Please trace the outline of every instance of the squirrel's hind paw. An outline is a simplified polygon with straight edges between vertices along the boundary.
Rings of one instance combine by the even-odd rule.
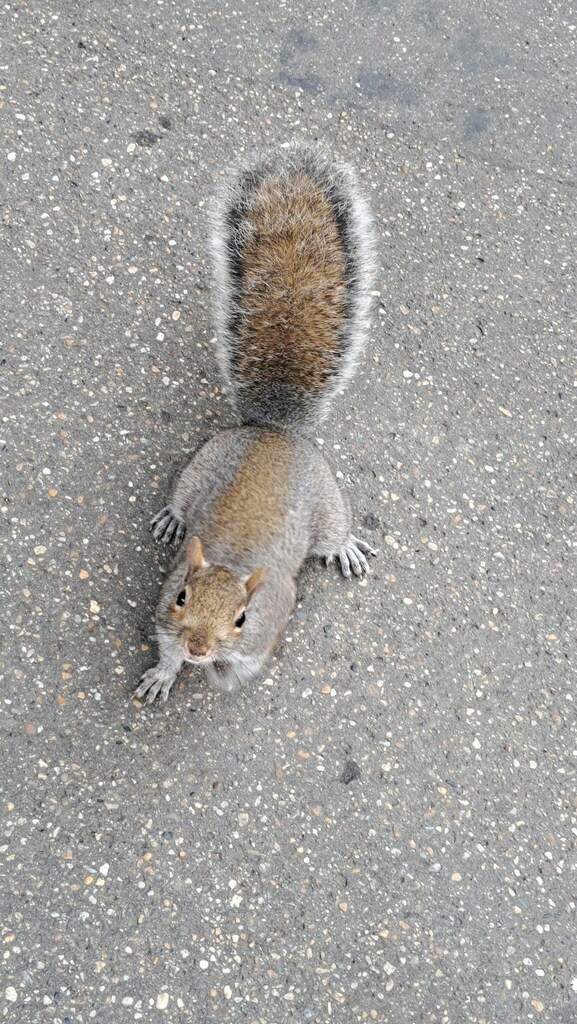
[[[376,551],[363,541],[351,536],[347,544],[339,550],[338,556],[342,573],[348,579],[351,575],[351,571],[356,577],[361,577],[370,571],[366,555],[376,556]]]
[[[162,540],[165,544],[169,544],[173,542],[178,546],[181,542],[184,536],[185,530],[185,525],[168,505],[152,518],[151,524],[153,535],[156,540]]]

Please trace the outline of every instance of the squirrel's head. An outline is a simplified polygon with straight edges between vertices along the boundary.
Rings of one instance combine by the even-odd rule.
[[[243,576],[222,566],[210,564],[204,560],[200,539],[193,537],[186,546],[186,568],[183,586],[167,609],[167,627],[181,647],[184,660],[196,664],[215,661],[229,653],[243,634],[246,616],[250,615],[249,605],[256,591],[264,580],[267,571],[266,567],[257,568],[250,576]]]

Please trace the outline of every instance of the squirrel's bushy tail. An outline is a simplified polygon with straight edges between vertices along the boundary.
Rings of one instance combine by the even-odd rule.
[[[332,401],[352,376],[364,339],[369,310],[374,258],[372,218],[350,167],[332,162],[320,151],[308,147],[292,146],[271,151],[236,169],[226,181],[216,205],[213,241],[216,283],[217,356],[233,402],[245,423],[292,426],[309,431],[324,418]]]

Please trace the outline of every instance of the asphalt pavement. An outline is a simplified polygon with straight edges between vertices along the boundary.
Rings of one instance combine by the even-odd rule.
[[[577,381],[575,275],[576,14],[567,3],[361,0],[180,2],[5,3],[0,14],[0,105],[3,220],[0,228],[2,536],[0,922],[2,937],[0,1019],[14,1024],[158,1021],[231,1024],[358,1024],[572,1024],[577,1018],[577,743],[575,677]],[[232,697],[211,693],[195,672],[183,673],[166,706],[138,707],[130,697],[141,673],[153,663],[152,615],[168,555],[150,538],[148,519],[163,505],[173,474],[206,438],[235,421],[215,367],[207,236],[210,198],[223,170],[236,155],[291,139],[316,140],[356,166],[377,216],[380,264],[369,343],[357,376],[317,439],[352,502],[357,532],[380,549],[370,579],[350,582],[315,561],[302,572],[297,610],[266,676]]]

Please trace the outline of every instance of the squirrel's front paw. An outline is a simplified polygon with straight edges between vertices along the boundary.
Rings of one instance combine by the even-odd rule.
[[[176,545],[180,545],[185,533],[185,526],[183,522],[175,513],[170,506],[166,506],[152,518],[151,523],[154,539],[161,540],[166,544],[170,544],[173,540]]]
[[[168,673],[158,665],[151,668],[144,673],[138,687],[134,693],[134,697],[138,699],[146,698],[146,703],[151,704],[160,693],[161,702],[165,703],[168,698],[170,691],[175,680],[175,676]]]
[[[342,573],[346,577],[351,577],[351,572],[356,576],[361,577],[369,571],[369,567],[366,555],[376,556],[376,551],[363,541],[351,536],[346,545],[338,551],[338,556]]]

